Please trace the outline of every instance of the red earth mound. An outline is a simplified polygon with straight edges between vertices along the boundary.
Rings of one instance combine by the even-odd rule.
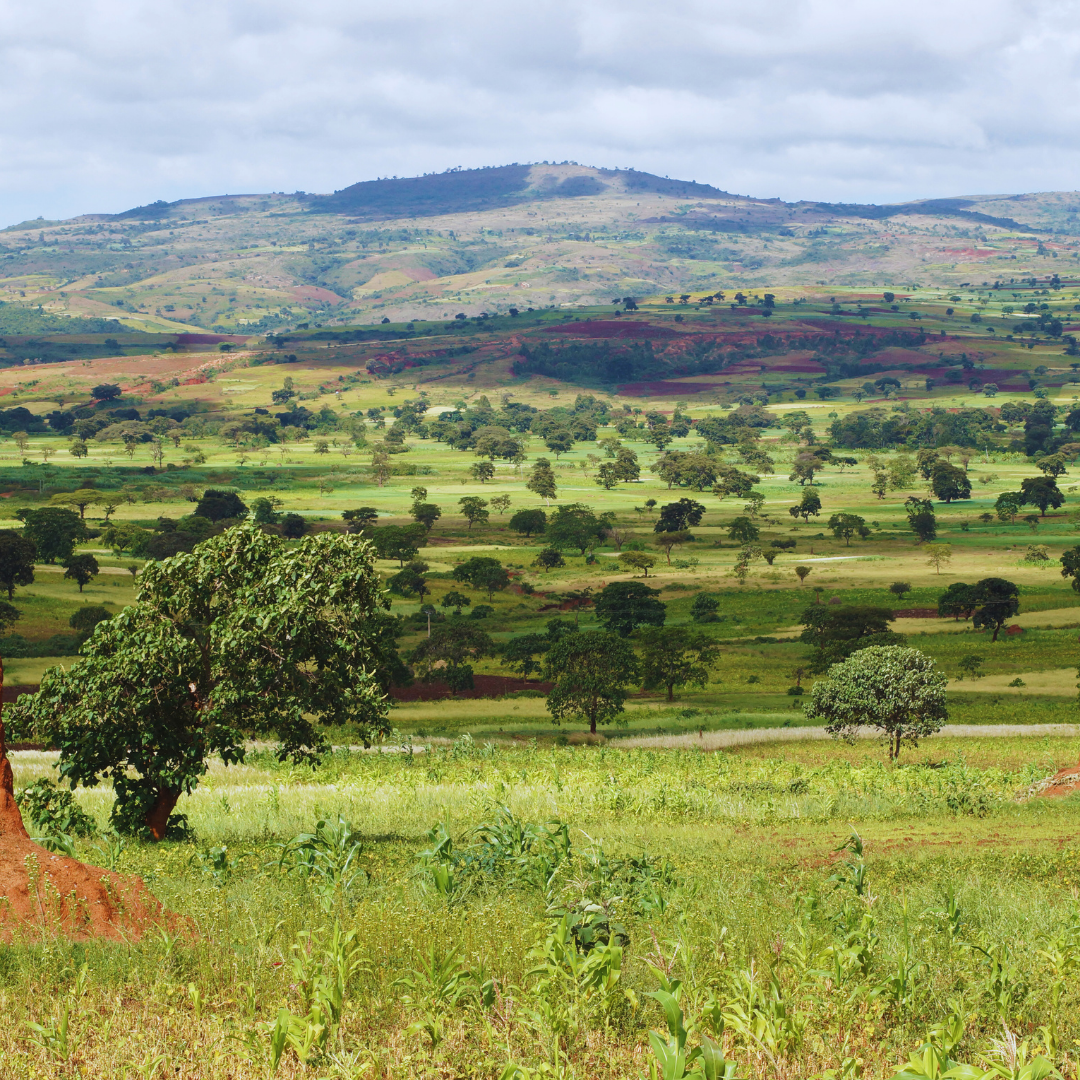
[[[138,878],[104,870],[49,851],[30,840],[14,797],[13,773],[6,752],[3,723],[0,716],[0,941],[8,942],[17,937],[65,936],[80,939],[100,937],[120,940],[138,938],[149,924],[171,921]],[[4,675],[0,664],[0,688]]]
[[[1037,785],[1033,794],[1043,797],[1063,797],[1080,792],[1080,765],[1060,769],[1058,773]]]

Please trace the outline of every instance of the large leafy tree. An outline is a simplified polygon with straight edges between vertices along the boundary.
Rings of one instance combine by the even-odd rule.
[[[704,505],[692,499],[684,497],[675,502],[664,505],[661,509],[659,518],[653,528],[656,533],[686,531],[689,527],[699,525],[706,510]]]
[[[602,589],[595,601],[595,610],[598,618],[607,630],[626,638],[640,625],[662,626],[666,618],[666,606],[657,599],[661,591],[649,587],[640,582],[627,581],[610,583]]]
[[[1035,505],[1039,510],[1041,516],[1045,516],[1047,509],[1051,508],[1056,509],[1065,501],[1065,497],[1058,487],[1054,478],[1049,476],[1026,478],[1021,483],[1021,499],[1022,505]]]
[[[815,647],[810,659],[810,670],[816,673],[824,672],[831,664],[841,661],[856,651],[875,646],[902,644],[903,636],[890,630],[889,624],[895,617],[890,609],[869,605],[848,605],[833,607],[814,605],[804,611],[801,621],[805,628],[800,636],[800,640]]]
[[[493,598],[495,592],[505,589],[510,581],[509,573],[499,560],[488,556],[474,556],[454,568],[453,577],[455,581],[466,583],[472,587],[487,591],[489,600]]]
[[[805,710],[809,718],[826,721],[826,732],[853,742],[860,729],[867,726],[877,728],[888,741],[890,759],[897,760],[904,740],[917,747],[918,740],[938,732],[948,719],[945,675],[935,670],[933,660],[918,650],[900,646],[873,646],[859,651],[831,668],[827,678],[815,683]]]
[[[495,644],[490,636],[465,619],[453,618],[432,629],[430,637],[423,640],[409,654],[409,661],[415,666],[422,681],[430,682],[442,678],[455,694],[462,689],[470,689],[474,686],[473,669],[468,661],[496,655]]]
[[[24,522],[23,536],[35,544],[38,559],[47,564],[63,562],[72,556],[76,542],[88,538],[89,534],[85,525],[76,512],[70,509],[55,507],[45,507],[38,509],[20,509],[15,516]]]
[[[34,584],[34,565],[37,554],[36,544],[27,536],[14,530],[0,530],[0,585],[7,590],[9,600],[13,599],[15,586]]]
[[[863,540],[870,535],[870,529],[865,525],[865,520],[860,516],[844,512],[832,514],[827,525],[836,538],[844,538],[846,546],[850,546],[850,540],[852,536],[857,535]]]
[[[548,522],[546,534],[549,544],[557,549],[570,548],[578,548],[583,558],[588,550],[604,538],[607,521],[604,515],[598,517],[591,508],[581,503],[573,503],[558,507]]]
[[[668,702],[674,701],[674,688],[690,684],[704,687],[709,673],[719,659],[719,646],[704,633],[685,627],[650,627],[637,630],[634,635],[642,647],[640,662],[644,689],[666,688]]]
[[[921,543],[932,542],[936,537],[936,531],[937,523],[932,500],[911,496],[905,502],[905,508],[908,517],[909,525]]]
[[[509,528],[528,537],[534,534],[539,534],[545,531],[547,520],[545,512],[538,508],[518,510],[508,522]]]
[[[1019,609],[1019,591],[1016,584],[1006,579],[996,578],[987,578],[979,581],[971,588],[970,601],[973,605],[972,622],[975,629],[993,629],[992,641],[996,641],[1000,631],[1006,621],[1017,614]]]
[[[598,724],[608,724],[622,713],[629,685],[639,677],[639,666],[630,644],[614,634],[594,631],[567,634],[556,642],[545,655],[544,678],[554,684],[547,698],[547,707],[554,723],[570,718],[580,718],[588,721],[591,733],[595,733]]]
[[[213,489],[207,489],[198,503],[196,508],[195,513],[212,521],[231,519],[241,520],[247,517],[249,510],[236,492]]]
[[[789,514],[793,517],[802,517],[804,521],[808,522],[810,516],[819,516],[822,505],[819,493],[812,488],[803,488],[799,503],[789,508]]]
[[[230,764],[243,760],[245,739],[252,733],[276,734],[281,758],[313,761],[327,745],[317,723],[354,723],[365,741],[388,730],[387,709],[379,674],[393,641],[367,542],[327,531],[291,545],[251,524],[234,527],[195,549],[143,569],[137,602],[97,628],[75,665],[47,670],[38,693],[17,702],[27,721],[44,729],[60,751],[60,771],[71,783],[92,786],[109,779],[117,795],[111,818],[120,830],[162,838],[177,821],[172,812],[181,794],[193,792],[214,753]]]
[[[556,497],[557,485],[555,475],[547,459],[540,457],[534,463],[526,488],[549,502]]]
[[[946,503],[956,500],[963,500],[971,498],[971,482],[966,472],[962,469],[944,462],[939,461],[933,467],[930,478],[931,489],[935,497]]]

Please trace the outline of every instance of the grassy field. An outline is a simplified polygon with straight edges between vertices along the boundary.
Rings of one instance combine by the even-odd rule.
[[[2,948],[0,1076],[262,1077],[287,1077],[643,1077],[679,1030],[669,1033],[657,991],[671,992],[689,1031],[686,1052],[715,1043],[739,1076],[885,1077],[928,1040],[959,1063],[1009,1062],[1010,1077],[1038,1052],[1074,1078],[1080,1030],[1076,798],[1029,797],[1041,782],[1077,760],[1077,740],[1038,725],[1075,725],[1080,596],[1060,574],[1059,556],[1080,542],[1073,448],[1059,482],[1066,502],[1032,523],[980,519],[1039,469],[1022,451],[1024,424],[999,420],[1001,405],[1037,399],[1007,388],[989,400],[962,385],[926,385],[917,368],[944,353],[979,357],[980,374],[1028,372],[1064,420],[1077,399],[1061,340],[995,340],[969,315],[1001,307],[1001,297],[953,300],[924,288],[856,326],[931,327],[925,342],[861,378],[789,370],[783,353],[722,367],[705,391],[591,386],[510,372],[521,338],[535,345],[566,313],[453,332],[476,351],[383,377],[367,372],[387,344],[332,345],[301,333],[281,349],[261,341],[232,353],[176,351],[0,369],[0,398],[37,416],[90,404],[90,386],[115,381],[124,395],[108,408],[191,411],[156,463],[151,444],[89,438],[84,459],[49,431],[0,438],[0,526],[20,528],[19,514],[86,485],[126,495],[110,518],[154,530],[189,515],[207,487],[274,500],[315,528],[342,528],[342,511],[372,505],[381,525],[406,524],[414,485],[443,511],[420,553],[437,608],[457,564],[475,553],[497,557],[526,588],[496,592],[482,626],[499,646],[558,617],[596,628],[593,609],[559,610],[563,594],[628,578],[610,541],[546,574],[534,565],[544,541],[507,528],[515,510],[546,505],[525,486],[534,459],[552,457],[559,497],[613,515],[627,542],[652,549],[655,513],[644,506],[692,496],[707,507],[692,540],[649,571],[670,626],[690,625],[694,597],[715,594],[720,620],[696,625],[719,644],[720,658],[704,686],[634,693],[621,720],[589,741],[581,724],[552,725],[542,696],[415,701],[393,707],[387,753],[363,752],[349,727],[330,732],[338,748],[314,770],[278,763],[271,748],[253,744],[245,764],[211,771],[181,805],[194,839],[146,846],[105,833],[113,794],[106,786],[76,793],[99,831],[74,843],[81,859],[140,875],[187,929],[123,945],[16,942]],[[556,460],[538,435],[521,435],[526,460],[481,483],[470,475],[476,454],[409,433],[384,485],[373,477],[371,445],[386,434],[368,410],[392,411],[425,390],[430,409],[513,399],[546,411],[590,391],[636,419],[681,407],[695,422],[724,416],[766,385],[772,424],[758,433],[775,471],[761,473],[760,541],[796,544],[739,578],[729,526],[745,502],[667,485],[654,474],[659,453],[640,428],[619,436],[641,463],[641,482],[598,486],[601,445],[581,440]],[[770,739],[812,734],[792,685],[812,686],[800,618],[811,604],[864,603],[917,612],[891,624],[949,676],[949,715],[965,737],[934,736],[890,766],[876,740]],[[875,496],[871,455],[886,469],[917,447],[841,450],[858,461],[824,467],[813,480],[823,511],[807,524],[789,514],[804,489],[788,479],[797,452],[782,418],[805,409],[818,445],[834,420],[875,409],[886,415],[990,407],[997,427],[983,446],[938,447],[967,468],[973,497],[934,507],[950,560],[935,568],[909,528],[904,500],[928,494],[922,477]],[[22,648],[1,637],[7,684],[29,685],[72,655],[26,656],[25,644],[45,646],[86,603],[114,612],[133,599],[144,560],[111,551],[98,534],[85,543],[102,570],[81,594],[58,566],[37,566],[34,584],[14,590]],[[966,622],[923,617],[950,584],[1001,575],[1020,586],[1020,611],[996,642]],[[229,437],[228,423],[271,413],[287,376],[304,408],[334,412],[304,439],[274,444]],[[617,325],[662,327],[734,342],[747,335],[745,313],[669,305],[659,296]],[[753,333],[803,332],[836,319],[808,290],[778,290],[776,312]],[[54,773],[55,754],[27,751],[14,756],[17,789]],[[457,500],[508,495],[511,507],[470,528]],[[847,544],[825,525],[840,510],[864,517],[870,535]],[[430,339],[402,338],[397,352],[413,356],[450,335],[433,326]],[[893,371],[900,390],[867,398],[861,383]],[[830,287],[851,316],[870,294]],[[1067,325],[1077,284],[1050,297]],[[408,621],[398,645],[418,644],[427,627]],[[983,677],[960,679],[962,659],[981,657]],[[393,613],[416,615],[420,601],[393,596]],[[477,674],[507,675],[497,656],[476,664]],[[705,443],[691,432],[668,449],[701,451]],[[108,524],[92,504],[86,521],[99,535]],[[754,472],[729,445],[719,460]],[[611,320],[610,309],[582,309],[576,317]],[[1045,546],[1045,563],[1024,561],[1030,546]],[[899,601],[888,589],[897,580],[912,586]]]
[[[888,767],[875,744],[804,743],[709,752],[495,746],[465,739],[415,755],[336,752],[314,772],[279,765],[268,752],[252,753],[244,766],[213,770],[185,805],[199,842],[142,847],[92,839],[77,844],[81,858],[142,875],[167,906],[189,920],[185,934],[152,934],[132,945],[7,946],[0,995],[8,1033],[0,1046],[0,1075],[265,1077],[271,1069],[275,1023],[291,1024],[277,1076],[483,1076],[646,1077],[653,1057],[649,1030],[671,1041],[655,990],[673,991],[689,1032],[687,1052],[710,1039],[743,1076],[890,1075],[929,1038],[961,1062],[995,1061],[1005,1029],[1025,1040],[1021,1055],[1049,1054],[1071,1077],[1080,1018],[1072,969],[1078,957],[1076,799],[1028,799],[1032,786],[1075,758],[1075,739],[939,738]],[[331,824],[315,874],[299,872],[288,842],[323,819]],[[20,752],[15,758],[17,786],[49,772],[49,755]],[[108,794],[92,790],[78,799],[104,825]],[[840,849],[856,831],[863,853]]]

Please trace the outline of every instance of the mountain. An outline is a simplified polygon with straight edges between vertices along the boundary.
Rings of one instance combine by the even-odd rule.
[[[90,329],[78,316],[150,331],[262,333],[314,320],[327,325],[451,317],[455,314],[611,301],[615,296],[671,294],[705,289],[867,287],[895,284],[957,288],[969,282],[1080,274],[1080,194],[1073,192],[940,198],[883,206],[751,198],[697,182],[565,162],[507,166],[363,181],[329,194],[239,194],[154,203],[117,214],[89,214],[66,221],[27,221],[0,231],[0,300],[12,311],[73,318],[71,329]]]

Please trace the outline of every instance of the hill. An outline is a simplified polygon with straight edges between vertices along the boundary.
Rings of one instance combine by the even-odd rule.
[[[1080,195],[1066,192],[934,199],[887,206],[795,202],[740,196],[706,184],[626,170],[542,163],[363,181],[329,194],[244,194],[155,203],[113,215],[91,214],[65,221],[29,220],[0,231],[0,301],[41,315],[109,320],[132,331],[262,334],[314,321],[323,326],[431,319],[523,308],[608,303],[615,297],[770,287],[956,287],[1051,275],[1080,259]],[[74,322],[69,329],[89,333],[91,325]]]

